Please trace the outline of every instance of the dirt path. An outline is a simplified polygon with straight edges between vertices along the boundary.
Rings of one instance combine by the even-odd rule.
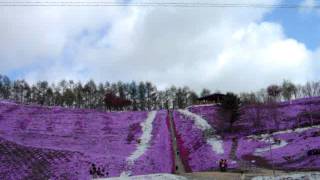
[[[223,172],[225,173],[217,172],[196,172],[192,173],[187,173],[182,175],[187,178],[189,180],[239,180],[243,179],[239,173],[233,173]]]
[[[233,138],[232,141],[232,145],[231,150],[229,156],[230,159],[234,160],[238,160],[237,156],[236,155],[237,150],[238,146],[238,139],[237,138]]]
[[[250,180],[255,177],[258,176],[268,176],[272,177],[273,175],[272,170],[266,169],[259,169],[259,172],[248,172],[244,173],[230,172],[220,172],[216,171],[210,172],[200,172],[186,173],[181,176],[183,176],[187,178],[189,180]],[[288,173],[286,173],[282,171],[276,171],[276,175],[284,175]]]
[[[176,139],[176,135],[174,130],[173,121],[172,111],[169,111],[168,115],[169,117],[170,131],[172,144],[173,146],[174,156],[176,168],[175,167],[175,172],[176,174],[180,174],[185,173],[185,169],[181,159],[179,151],[177,145]]]

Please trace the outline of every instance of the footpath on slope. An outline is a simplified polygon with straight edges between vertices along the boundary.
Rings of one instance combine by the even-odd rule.
[[[233,160],[238,161],[238,159],[236,155],[237,150],[238,146],[238,140],[239,139],[236,138],[232,139],[232,143],[231,150],[229,156],[229,158]]]
[[[311,180],[318,180],[320,177],[320,172],[278,172],[276,176],[273,176],[271,172],[266,171],[258,174],[250,173],[242,173],[244,174],[239,173],[227,172],[201,172],[187,173],[182,175],[162,174],[154,174],[126,177],[100,178],[95,180],[296,180],[300,179]]]
[[[176,174],[180,174],[185,173],[185,168],[182,162],[179,151],[177,146],[176,135],[174,129],[173,122],[173,118],[172,111],[169,111],[168,113],[169,119],[170,131],[172,144],[173,146],[174,156],[176,168],[175,166],[175,172]]]

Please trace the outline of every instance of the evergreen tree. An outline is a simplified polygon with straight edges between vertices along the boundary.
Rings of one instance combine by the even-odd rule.
[[[236,120],[238,120],[239,115],[240,101],[240,100],[236,94],[232,93],[227,93],[224,97],[221,103],[221,106],[222,108],[225,112],[227,116],[227,120],[229,121],[230,127],[229,125],[229,130],[232,131],[233,125]]]
[[[65,103],[68,107],[72,107],[74,105],[75,97],[75,96],[71,89],[67,88],[64,92],[63,95],[63,99]]]
[[[87,108],[94,108],[95,106],[95,100],[96,100],[94,95],[97,91],[96,85],[94,81],[92,80],[89,81],[85,84],[83,89],[84,91]]]
[[[211,94],[211,91],[208,89],[204,88],[200,94],[201,97],[203,97]]]
[[[140,82],[138,88],[138,93],[139,105],[139,109],[141,110],[145,110],[146,108],[146,88],[144,83],[142,82]]]
[[[198,96],[195,92],[191,91],[188,93],[187,102],[188,106],[192,105],[197,103],[199,97]]]
[[[133,81],[132,81],[129,86],[129,91],[130,99],[132,102],[132,110],[136,111],[137,109],[138,111],[138,103],[137,105],[138,97],[138,88],[135,82]]]
[[[83,83],[79,82],[75,85],[74,90],[75,98],[76,106],[79,108],[84,107],[82,106],[83,102],[83,89],[82,84]]]

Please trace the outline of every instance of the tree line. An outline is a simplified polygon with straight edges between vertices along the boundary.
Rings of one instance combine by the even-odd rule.
[[[267,133],[280,130],[280,123],[282,120],[280,117],[281,113],[278,109],[278,102],[283,101],[289,101],[291,104],[291,100],[301,98],[308,98],[318,96],[320,96],[320,81],[308,82],[303,85],[293,83],[285,79],[280,85],[274,84],[270,85],[266,88],[261,90],[254,93],[240,93],[241,104],[247,104],[251,105],[252,111],[248,111],[250,115],[253,122],[253,128],[259,131],[263,131],[267,130]],[[297,121],[294,127],[299,127],[312,126],[320,122],[316,122],[317,117],[319,117],[319,112],[312,103],[308,103],[308,101],[304,101],[305,105],[301,112],[298,113],[297,117]],[[261,129],[262,119],[267,114],[269,120],[273,121],[273,126],[266,129]]]
[[[235,122],[239,119],[241,113],[239,108],[243,105],[251,105],[252,111],[247,111],[251,117],[253,128],[257,130],[264,131],[267,130],[268,132],[272,131],[276,131],[280,130],[280,113],[278,110],[278,102],[281,101],[289,101],[289,102],[293,99],[320,96],[320,82],[308,82],[304,85],[296,85],[291,82],[285,79],[280,85],[273,84],[268,86],[266,89],[261,89],[260,91],[249,93],[242,93],[238,96],[237,94],[231,93],[227,93],[222,100],[219,107],[222,107],[218,110],[220,117],[220,121],[218,121],[219,133],[231,132],[234,130],[233,126]],[[314,116],[319,117],[319,112],[313,108],[312,104],[305,101],[305,105],[303,110],[297,116],[297,127],[304,126],[312,126],[316,123]],[[266,111],[269,116],[269,120],[273,121],[273,126],[266,129],[261,129],[261,122],[263,114],[263,111]],[[302,119],[305,119],[302,125],[301,123]],[[241,112],[244,113],[245,111]]]
[[[272,84],[267,87],[268,88],[263,88],[256,92],[246,93],[241,93],[239,94],[242,104],[251,104],[260,103],[264,104],[272,102],[289,101],[294,99],[311,97],[320,96],[320,81],[307,82],[305,85],[295,84],[288,80],[284,80],[281,84]]]
[[[172,86],[164,90],[158,90],[156,86],[150,82],[133,82],[127,83],[120,81],[112,83],[107,81],[103,83],[97,83],[91,80],[84,83],[71,80],[62,80],[57,83],[50,83],[47,81],[38,81],[37,83],[31,84],[24,80],[11,80],[8,76],[0,74],[0,98],[13,100],[19,103],[30,104],[37,104],[49,106],[61,106],[66,107],[106,110],[108,105],[108,110],[129,110],[136,111],[153,110],[171,108],[184,108],[193,104],[197,103],[197,97],[211,94],[211,90],[204,88],[199,95],[187,86],[181,87]],[[304,97],[320,96],[320,82],[308,82],[304,85],[296,85],[289,81],[285,80],[281,85],[271,85],[268,87],[252,93],[241,93],[237,95],[240,99],[242,104],[247,104],[259,102],[264,103],[269,102],[271,98],[277,101],[288,100]],[[114,106],[105,102],[105,97],[108,92],[119,98],[130,101],[130,104],[124,107]]]
[[[84,83],[71,80],[62,80],[57,83],[50,83],[46,81],[39,81],[33,85],[24,80],[12,80],[7,76],[0,74],[0,98],[13,100],[19,103],[30,104],[38,104],[48,106],[59,106],[75,108],[81,108],[103,110],[126,110],[139,111],[172,108],[184,108],[195,103],[198,97],[198,95],[187,87],[177,87],[173,86],[165,90],[158,90],[156,86],[150,82],[137,82],[133,81],[129,83],[120,82],[111,83],[107,81],[103,83],[97,83],[92,80]],[[130,105],[122,107],[106,103],[105,99],[107,92],[118,98],[116,99],[130,101]],[[206,89],[203,93],[208,93]]]

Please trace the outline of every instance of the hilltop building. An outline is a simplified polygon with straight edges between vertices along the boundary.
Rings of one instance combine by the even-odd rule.
[[[217,104],[221,103],[221,102],[225,96],[224,94],[219,93],[215,93],[213,94],[212,94],[198,98],[198,103],[201,104]]]

